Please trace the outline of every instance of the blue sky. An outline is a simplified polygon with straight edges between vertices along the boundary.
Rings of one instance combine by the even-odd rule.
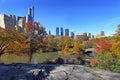
[[[0,14],[14,14],[17,16],[25,16],[29,7],[34,6],[35,8],[35,16],[34,20],[41,23],[46,29],[47,31],[50,30],[51,30],[52,34],[55,34],[56,28],[57,27],[61,27],[70,29],[70,31],[74,31],[76,35],[77,34],[81,34],[85,32],[93,34],[93,35],[101,33],[99,32],[101,31],[105,31],[105,33],[107,36],[115,33],[118,24],[120,24],[120,0],[0,0]]]

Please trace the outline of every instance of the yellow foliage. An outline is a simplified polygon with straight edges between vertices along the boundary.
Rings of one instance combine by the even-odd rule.
[[[14,30],[10,31],[12,30],[3,29],[2,31],[1,29],[0,36],[0,45],[1,47],[0,52],[0,56],[6,53],[12,53],[17,52],[18,53],[21,49],[25,48],[24,42],[25,44],[25,38],[22,34],[17,31]]]
[[[74,53],[75,53],[79,54],[80,50],[84,47],[83,44],[82,44],[78,42],[74,42],[74,44],[72,45],[74,45],[73,49]]]
[[[113,43],[111,49],[111,51],[116,52],[120,52],[120,40],[119,42]]]

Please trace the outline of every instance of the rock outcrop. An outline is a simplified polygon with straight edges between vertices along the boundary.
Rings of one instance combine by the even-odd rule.
[[[119,73],[115,73],[108,71],[92,68],[86,67],[79,65],[71,65],[67,64],[61,65],[46,64],[42,65],[44,64],[11,64],[7,65],[3,64],[0,64],[0,80],[120,80],[120,75]]]

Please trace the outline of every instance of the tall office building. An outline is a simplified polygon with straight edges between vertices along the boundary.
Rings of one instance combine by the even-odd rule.
[[[104,31],[101,31],[100,34],[95,35],[95,38],[100,38],[105,37],[105,35]]]
[[[71,38],[74,38],[75,36],[74,32],[71,32]]]
[[[33,6],[29,8],[28,9],[28,13],[26,17],[26,20],[27,22],[30,21],[34,22],[34,7]]]
[[[85,35],[83,36],[87,37],[87,32],[86,32],[82,34]]]
[[[49,35],[51,35],[51,30],[49,30]]]
[[[63,33],[63,28],[61,26],[61,36],[65,35]]]
[[[16,20],[16,16],[14,14],[12,17],[13,23],[14,28],[15,27],[17,22]]]
[[[59,36],[59,27],[56,27],[56,36]]]
[[[105,36],[104,31],[101,31],[100,35],[103,36]]]
[[[65,29],[65,36],[69,36],[69,29]]]
[[[89,32],[88,37],[91,38],[91,33],[90,34]]]
[[[0,27],[10,29],[10,30],[15,29],[16,22],[16,18],[15,15],[12,15],[0,14]]]
[[[16,29],[21,32],[23,32],[25,25],[26,21],[26,17],[25,16],[23,17],[18,17],[17,21],[17,25]]]
[[[94,38],[94,35],[92,35],[92,38]]]

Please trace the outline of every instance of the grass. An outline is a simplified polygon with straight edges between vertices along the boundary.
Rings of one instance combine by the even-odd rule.
[[[15,63],[28,63],[29,61],[29,56],[25,55],[18,56],[14,54],[5,54],[1,56],[1,60],[0,61],[6,64]],[[59,56],[64,57],[60,55],[59,52],[47,52],[45,53],[37,53],[33,54],[32,61],[32,63],[42,63],[46,61],[47,59],[54,60],[52,59],[57,59]],[[66,58],[71,58],[74,56],[69,53],[68,52],[66,56],[68,57]]]
[[[34,53],[33,58],[34,60],[32,61],[36,60],[38,64],[39,63],[42,63],[48,59],[55,59],[59,56],[58,52],[46,52],[48,53],[35,54]]]
[[[15,63],[28,63],[29,61],[29,56],[25,55],[18,56],[13,54],[3,54],[1,57],[0,62],[2,62],[6,64]],[[32,62],[36,61],[37,63],[41,63],[45,61],[47,59],[54,59],[58,57],[59,56],[58,52],[49,52],[45,53],[39,53],[41,54],[37,53],[33,54],[33,57]]]
[[[27,63],[29,59],[29,57],[25,55],[18,56],[14,54],[4,54],[1,56],[1,60],[0,61],[6,64],[15,63]]]

